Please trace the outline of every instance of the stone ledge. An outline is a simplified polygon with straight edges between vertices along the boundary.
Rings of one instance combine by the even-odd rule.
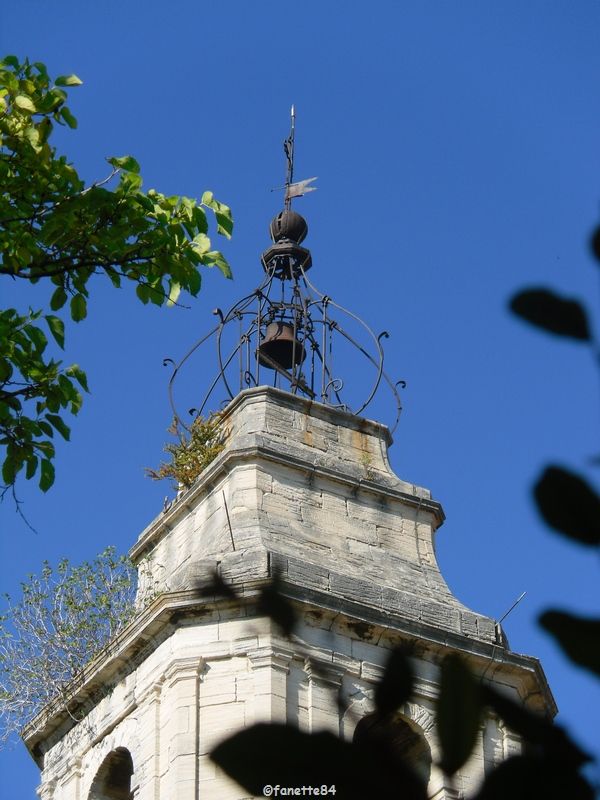
[[[65,690],[64,697],[77,710],[86,710],[95,702],[95,693],[102,689],[108,690],[115,677],[121,678],[135,669],[161,642],[170,637],[186,617],[198,617],[222,609],[236,607],[239,611],[232,616],[249,620],[266,617],[252,605],[238,606],[237,601],[217,600],[199,600],[197,590],[164,593],[104,649]],[[330,615],[331,619],[342,618],[380,628],[390,634],[408,638],[441,655],[449,647],[461,653],[476,666],[484,669],[492,662],[494,669],[487,674],[494,675],[508,668],[525,674],[530,689],[526,700],[539,696],[552,715],[556,713],[556,705],[538,659],[506,651],[494,644],[469,638],[459,633],[443,632],[436,628],[326,593],[297,586],[289,581],[282,581],[281,590],[285,596],[298,603],[305,612]],[[39,767],[43,767],[43,755],[38,745],[60,732],[60,737],[75,724],[72,717],[64,708],[65,699],[57,699],[46,706],[22,731],[22,738]],[[267,583],[264,579],[236,586],[240,595],[251,603],[258,597],[258,589]],[[357,634],[356,641],[363,641]]]
[[[294,467],[308,474],[324,478],[380,498],[384,497],[399,501],[406,505],[431,514],[439,527],[443,523],[445,516],[440,503],[434,500],[366,479],[357,479],[356,475],[341,472],[329,467],[312,464],[308,461],[291,455],[282,456],[280,452],[270,447],[253,445],[242,449],[226,450],[206,469],[199,481],[177,499],[167,512],[157,517],[146,527],[130,550],[130,556],[135,563],[165,535],[172,529],[180,517],[191,510],[202,494],[210,492],[216,482],[228,476],[238,464],[254,464],[258,466],[265,461]]]

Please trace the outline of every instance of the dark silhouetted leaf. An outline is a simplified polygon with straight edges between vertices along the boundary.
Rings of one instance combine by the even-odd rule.
[[[541,626],[555,638],[569,658],[575,663],[600,675],[600,619],[586,619],[564,612],[556,610],[548,610],[542,614],[539,620]]]
[[[279,724],[259,724],[243,730],[218,745],[210,755],[216,764],[251,794],[262,796],[264,785],[293,787],[312,786],[335,786],[335,800],[364,800],[371,797],[380,800],[426,800],[427,796],[423,783],[404,766],[391,764],[379,752],[367,747],[353,745],[340,739],[328,732],[309,734],[287,725]]]
[[[589,755],[584,752],[574,743],[570,739],[563,729],[556,725],[550,720],[528,710],[521,705],[489,686],[482,686],[483,701],[492,708],[504,721],[510,728],[523,737],[528,744],[533,745],[542,751],[543,755],[571,768],[576,769],[591,759]]]
[[[532,324],[552,333],[584,341],[589,340],[590,336],[586,313],[578,301],[563,298],[544,288],[535,288],[521,291],[510,300],[510,309],[518,316]]]
[[[232,586],[226,583],[218,572],[214,571],[211,576],[208,582],[204,583],[198,587],[199,594],[204,597],[223,597],[229,599],[235,600],[239,599],[238,595]]]
[[[375,691],[375,704],[378,712],[384,714],[396,711],[408,700],[411,694],[413,683],[413,673],[409,660],[403,651],[397,648],[390,654],[383,677]]]
[[[311,735],[282,724],[259,724],[243,730],[217,746],[211,754],[211,759],[247,791],[254,795],[262,796],[262,789],[265,784],[291,786],[334,784],[339,787],[345,782],[352,765],[352,746],[327,731]]]
[[[600,226],[598,226],[593,233],[590,242],[591,249],[594,256],[600,262]]]
[[[437,704],[436,721],[442,756],[440,765],[447,774],[452,775],[469,759],[475,743],[482,711],[482,705],[479,685],[459,656],[449,655],[443,661],[441,671],[440,692]]]
[[[538,800],[593,800],[594,793],[587,781],[574,770],[565,768],[550,759],[527,756],[513,756],[502,763],[486,777],[485,782],[473,800]]]
[[[534,488],[533,493],[541,514],[547,524],[572,539],[587,545],[600,545],[600,497],[583,478],[560,467],[550,466],[544,472]]]
[[[281,629],[286,636],[290,636],[297,622],[297,618],[295,610],[288,598],[282,595],[280,589],[280,582],[277,576],[274,576],[272,582],[261,590],[259,601],[259,610],[263,613],[267,614]]]

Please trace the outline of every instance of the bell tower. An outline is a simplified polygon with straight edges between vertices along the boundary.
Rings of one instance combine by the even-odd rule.
[[[225,397],[218,419],[222,450],[189,487],[181,486],[176,498],[141,532],[130,553],[140,572],[141,592],[151,583],[157,597],[87,668],[68,690],[68,710],[58,701],[47,706],[24,732],[26,744],[42,769],[41,800],[199,800],[241,800],[249,794],[223,774],[209,758],[213,747],[234,733],[259,721],[288,723],[308,732],[327,730],[347,740],[364,732],[374,710],[374,693],[391,650],[403,643],[409,650],[416,681],[413,696],[397,713],[397,739],[419,773],[427,779],[429,798],[451,800],[472,794],[488,769],[520,749],[519,739],[497,719],[489,717],[480,730],[473,755],[450,784],[438,767],[439,755],[433,722],[441,659],[449,653],[459,653],[475,672],[530,708],[553,717],[554,702],[538,660],[511,651],[499,624],[465,607],[448,589],[436,561],[435,540],[445,514],[428,490],[397,477],[389,464],[390,427],[367,418],[365,410],[377,392],[387,386],[395,406],[395,426],[401,409],[396,383],[385,373],[382,343],[386,333],[377,334],[315,287],[307,276],[313,260],[303,243],[309,227],[291,207],[291,199],[309,190],[308,181],[293,182],[294,117],[286,146],[288,169],[284,210],[270,223],[272,243],[262,256],[264,278],[257,290],[224,313],[217,308],[218,325],[198,343],[216,341],[218,372],[196,412],[202,414]],[[292,636],[285,636],[261,604],[261,591],[276,575],[280,591],[294,607],[298,621]],[[188,357],[174,368],[169,389],[174,403],[176,378]],[[337,364],[346,364],[349,380],[340,379]],[[346,346],[354,355],[345,361],[336,354]],[[359,371],[359,358],[370,373]]]

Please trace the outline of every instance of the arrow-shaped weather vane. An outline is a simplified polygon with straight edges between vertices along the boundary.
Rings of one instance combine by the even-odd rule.
[[[290,210],[292,198],[302,196],[308,192],[316,190],[316,186],[309,185],[318,178],[314,177],[293,183],[294,159],[295,131],[295,108],[292,104],[291,111],[291,127],[289,136],[284,141],[283,146],[287,161],[287,170],[285,188],[285,206],[286,210]]]

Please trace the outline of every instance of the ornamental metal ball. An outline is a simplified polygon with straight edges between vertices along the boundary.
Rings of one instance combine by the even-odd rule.
[[[285,239],[299,244],[304,240],[308,232],[308,226],[306,220],[298,213],[290,209],[287,209],[280,212],[270,223],[270,235],[273,242],[275,243]]]

